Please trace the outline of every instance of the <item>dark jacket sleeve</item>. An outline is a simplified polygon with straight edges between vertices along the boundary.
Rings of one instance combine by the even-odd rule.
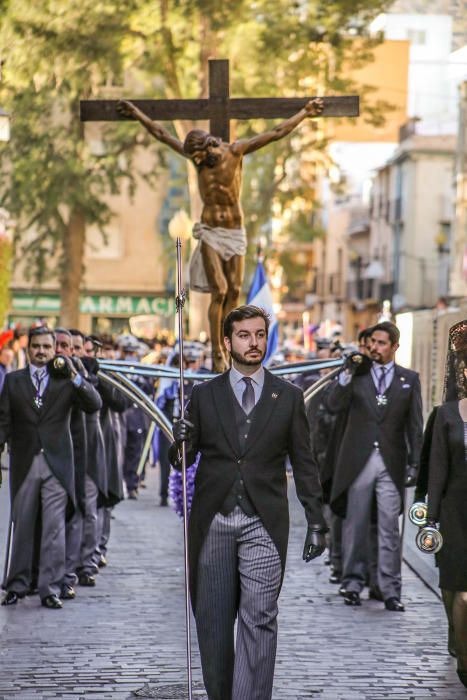
[[[419,375],[416,374],[413,387],[408,417],[406,424],[406,435],[408,447],[410,464],[418,466],[420,459],[421,448],[423,439],[423,415],[421,389]]]
[[[102,401],[98,392],[91,384],[91,383],[82,377],[82,381],[79,387],[73,384],[74,397],[74,401],[85,413],[93,413],[99,410],[102,406]]]
[[[294,405],[288,440],[288,451],[293,471],[297,495],[305,511],[306,518],[309,526],[318,525],[326,532],[327,528],[322,511],[322,491],[319,477],[318,466],[312,457],[309,425],[306,415],[303,393],[298,390],[294,390]]]
[[[196,458],[197,453],[199,449],[199,429],[200,425],[199,418],[199,389],[194,385],[191,398],[185,410],[185,418],[194,425],[193,439],[186,446],[186,457],[187,465],[193,464]],[[181,452],[174,441],[169,448],[169,460],[171,464],[176,470],[181,471],[182,467],[181,458]]]
[[[430,454],[432,442],[435,419],[438,407],[434,407],[428,418],[424,432],[422,446],[420,456],[420,465],[417,483],[414,495],[414,501],[423,501],[427,494],[428,489],[429,467]]]
[[[117,413],[121,413],[130,407],[131,403],[130,399],[126,397],[123,393],[116,388],[110,385],[104,380],[99,380],[98,390],[103,402],[107,405],[109,409]]]
[[[353,378],[345,385],[340,385],[338,378],[332,382],[329,390],[325,396],[324,402],[327,409],[330,413],[335,414],[348,410],[352,397],[352,390]]]
[[[10,383],[9,378],[7,375],[0,398],[0,445],[4,445],[8,440],[10,436],[11,428],[10,396]]]
[[[428,494],[428,517],[439,520],[440,506],[442,498],[447,482],[449,470],[449,445],[447,429],[447,425],[444,419],[443,411],[438,410],[435,420],[434,426],[429,465]]]

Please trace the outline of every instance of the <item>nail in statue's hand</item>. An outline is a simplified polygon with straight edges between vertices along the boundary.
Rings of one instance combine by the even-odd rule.
[[[116,109],[119,114],[124,117],[135,117],[135,108],[133,104],[129,101],[125,100],[119,100],[116,106]]]
[[[324,533],[308,528],[303,553],[303,560],[308,562],[315,558],[320,556],[325,551],[325,538]]]

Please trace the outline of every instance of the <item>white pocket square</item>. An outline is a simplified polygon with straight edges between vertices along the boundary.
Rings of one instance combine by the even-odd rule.
[[[403,384],[402,388],[404,389],[409,388],[410,388],[410,384]]]

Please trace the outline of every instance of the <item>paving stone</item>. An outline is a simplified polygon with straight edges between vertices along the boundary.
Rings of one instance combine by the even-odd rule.
[[[100,570],[96,588],[77,587],[77,599],[65,602],[63,611],[44,611],[37,596],[27,598],[10,608],[0,607],[0,700],[47,700],[53,698],[68,700],[131,700],[133,692],[148,683],[152,688],[186,683],[184,588],[182,523],[171,509],[158,507],[156,471],[150,469],[147,488],[136,501],[126,501],[115,508],[109,552],[109,566]],[[279,638],[273,700],[403,700],[433,698],[440,700],[465,700],[465,691],[457,680],[454,661],[448,655],[446,625],[440,600],[405,566],[403,573],[403,595],[407,611],[402,614],[388,613],[380,602],[364,600],[361,608],[348,608],[328,580],[329,571],[321,559],[305,566],[301,557],[306,524],[291,486],[291,531],[287,566],[279,607]],[[0,489],[0,567],[3,561],[6,536],[7,488]],[[200,664],[193,631],[193,674],[195,687],[202,687]]]

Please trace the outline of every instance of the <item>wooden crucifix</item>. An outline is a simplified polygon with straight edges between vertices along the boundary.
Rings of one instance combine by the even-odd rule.
[[[337,96],[318,98],[229,98],[229,60],[209,60],[209,95],[208,99],[138,100],[99,100],[81,101],[81,121],[109,121],[138,120],[154,138],[168,146],[180,155],[191,160],[197,169],[199,190],[203,205],[201,220],[194,225],[193,234],[199,241],[190,265],[190,287],[195,290],[210,293],[209,321],[213,355],[213,368],[221,372],[228,364],[223,339],[222,327],[225,316],[237,306],[243,279],[246,242],[240,198],[242,164],[243,156],[287,135],[306,118],[319,116],[352,117],[359,115],[359,98],[355,96]],[[230,119],[246,120],[255,118],[274,119],[281,118],[286,120],[270,130],[251,138],[230,143]],[[189,131],[183,144],[158,122],[176,120],[209,120],[210,133],[197,129]]]

